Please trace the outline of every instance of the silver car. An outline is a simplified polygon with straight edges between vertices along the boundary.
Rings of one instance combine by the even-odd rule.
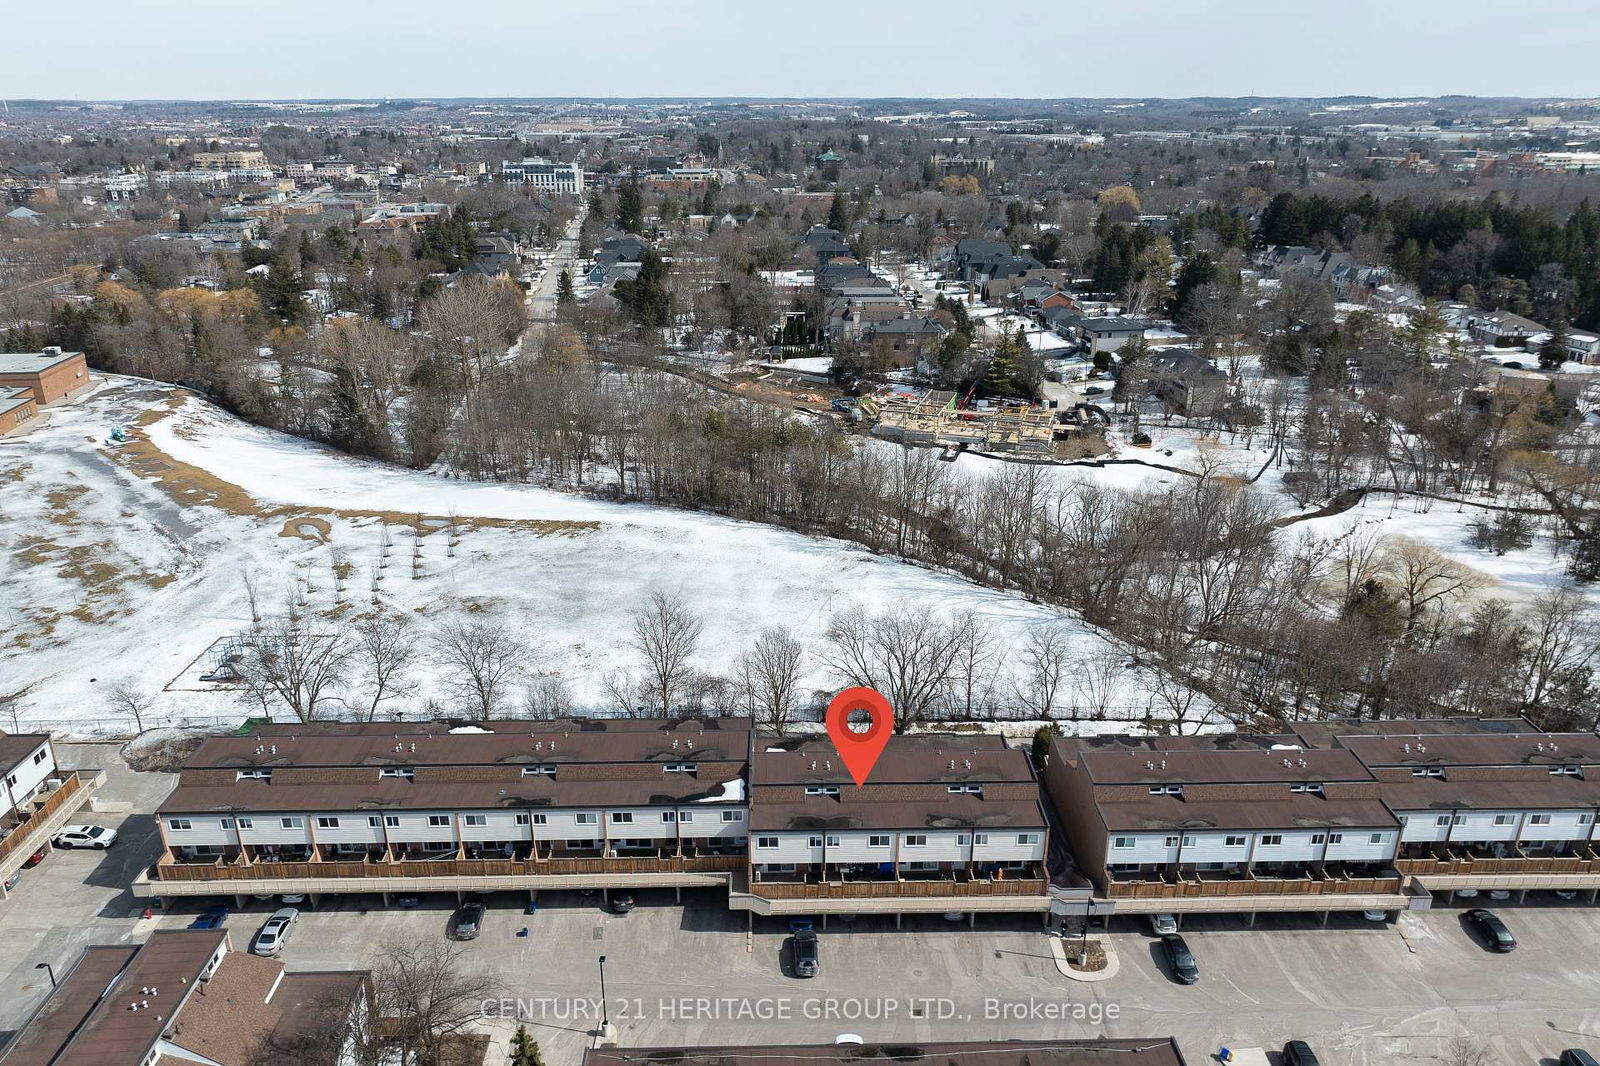
[[[274,957],[279,954],[293,926],[298,921],[298,909],[291,907],[278,909],[269,917],[253,939],[250,949],[251,953],[261,956]]]

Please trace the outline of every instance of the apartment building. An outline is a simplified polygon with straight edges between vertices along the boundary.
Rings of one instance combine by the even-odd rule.
[[[221,152],[203,152],[194,154],[191,158],[191,164],[194,169],[217,171],[255,170],[267,168],[269,163],[261,150],[233,150]]]
[[[578,163],[558,163],[535,158],[517,161],[503,161],[501,167],[501,177],[504,182],[529,185],[542,191],[575,195],[581,195],[585,190],[585,172]]]
[[[48,997],[23,1024],[0,1053],[0,1066],[154,1066],[158,1063],[203,1063],[212,1066],[258,1066],[307,1062],[354,1062],[359,1038],[371,1025],[370,978],[363,972],[285,972],[284,963],[234,950],[227,930],[157,930],[145,943],[89,946],[59,978]]]
[[[1394,910],[1408,906],[1400,876],[1392,866],[1402,825],[1381,799],[1379,782],[1350,750],[1311,749],[1295,736],[1228,735],[1185,738],[1125,737],[1057,738],[1045,774],[1046,785],[1067,832],[1080,870],[1118,911],[1281,910]]]
[[[856,786],[827,737],[757,742],[751,761],[750,838],[747,892],[733,894],[733,905],[761,913],[969,911],[1047,911],[1046,864],[1049,831],[1032,765],[1025,751],[1006,747],[1001,737],[978,734],[930,734],[891,737],[865,786]]]
[[[212,737],[192,755],[156,818],[164,849],[158,863],[133,886],[141,896],[306,892],[480,891],[503,889],[720,886],[743,865],[748,833],[744,786],[750,741],[749,719],[580,719],[488,722],[453,728],[441,723],[266,725],[243,737]]]

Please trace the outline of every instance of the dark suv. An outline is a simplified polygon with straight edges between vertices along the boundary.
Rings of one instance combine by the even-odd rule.
[[[476,939],[480,934],[486,907],[482,900],[470,899],[460,908],[452,918],[450,931],[453,938],[462,941]]]
[[[807,978],[815,977],[820,973],[819,943],[817,935],[813,930],[805,929],[796,932],[793,937],[793,949],[794,969],[796,977]]]
[[[1283,1058],[1285,1066],[1320,1066],[1319,1061],[1307,1042],[1300,1040],[1290,1040],[1283,1047]]]

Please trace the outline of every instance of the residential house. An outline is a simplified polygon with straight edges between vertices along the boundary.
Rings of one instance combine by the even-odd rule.
[[[925,363],[935,354],[948,331],[942,324],[930,317],[906,315],[867,326],[864,334],[866,341],[871,344],[875,353],[880,352],[890,355],[896,367],[905,368]]]
[[[1227,377],[1208,359],[1189,348],[1176,347],[1152,350],[1149,356],[1149,378],[1152,390],[1169,410],[1192,417],[1209,417],[1219,412],[1227,403]]]
[[[80,809],[103,779],[98,771],[79,771],[60,767],[49,734],[0,734],[0,901],[10,895],[4,884],[36,850],[49,847],[50,836],[75,812]]]
[[[1133,338],[1142,337],[1151,324],[1145,319],[1117,317],[1079,318],[1074,324],[1078,337],[1091,353],[1117,352]]]
[[[1497,311],[1470,313],[1464,316],[1463,323],[1472,338],[1480,343],[1497,347],[1523,347],[1532,336],[1542,333],[1548,333],[1548,327],[1525,317],[1509,312]]]

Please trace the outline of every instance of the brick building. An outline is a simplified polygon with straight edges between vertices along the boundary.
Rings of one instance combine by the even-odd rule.
[[[89,384],[89,374],[83,352],[66,352],[59,348],[47,348],[37,353],[0,353],[0,435],[15,429],[35,416],[38,408],[72,396]]]

